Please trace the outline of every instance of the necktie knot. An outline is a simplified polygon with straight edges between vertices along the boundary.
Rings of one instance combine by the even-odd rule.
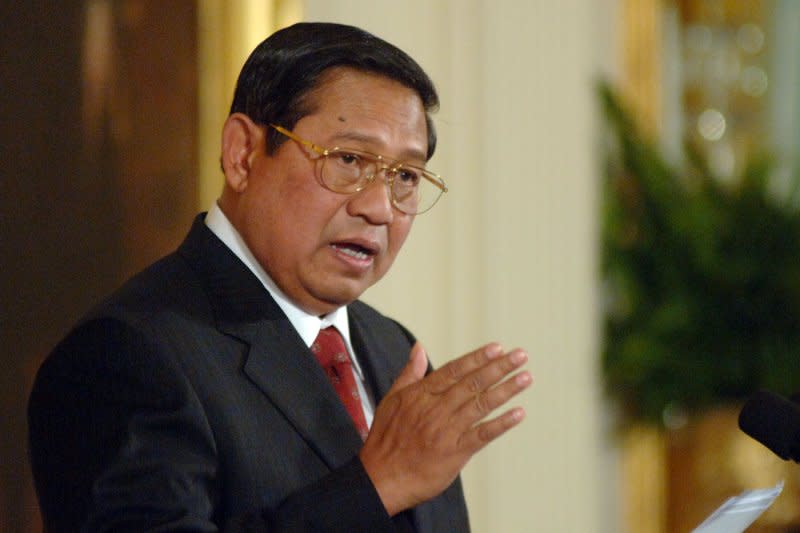
[[[345,346],[343,339],[335,327],[331,326],[320,331],[311,348],[320,364],[324,368],[334,365],[350,365],[350,359]]]

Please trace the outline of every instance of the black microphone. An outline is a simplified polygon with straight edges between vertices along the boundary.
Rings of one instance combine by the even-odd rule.
[[[756,393],[746,402],[739,415],[739,427],[750,436],[768,448],[784,460],[792,460],[800,463],[800,406],[772,392],[761,390]]]

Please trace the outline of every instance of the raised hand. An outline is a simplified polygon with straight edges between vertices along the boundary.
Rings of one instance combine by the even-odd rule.
[[[410,361],[377,408],[371,430],[359,456],[389,514],[393,515],[436,496],[448,486],[475,453],[523,420],[525,414],[522,408],[513,408],[495,417],[485,418],[532,383],[531,375],[526,371],[509,376],[527,361],[528,355],[518,348],[505,354],[500,344],[489,344],[450,362],[425,377],[427,358],[424,350],[418,342],[411,350]]]

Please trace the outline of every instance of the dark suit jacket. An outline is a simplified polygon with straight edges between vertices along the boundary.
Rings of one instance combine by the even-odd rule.
[[[357,456],[362,443],[345,410],[314,357],[259,281],[204,224],[201,215],[178,250],[139,274],[81,322],[54,351],[39,370],[29,404],[30,451],[36,486],[46,527],[52,531],[102,530],[125,531],[396,531],[457,532],[469,530],[461,486],[458,480],[440,496],[392,519],[386,513]],[[407,360],[413,337],[401,326],[361,302],[348,305],[352,341],[377,400],[383,397]]]

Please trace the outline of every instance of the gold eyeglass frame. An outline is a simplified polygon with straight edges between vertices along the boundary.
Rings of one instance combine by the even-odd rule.
[[[298,136],[292,132],[281,126],[273,124],[268,125],[288,138],[297,142],[325,158],[337,152],[351,152],[356,155],[363,155],[375,160],[378,164],[378,170],[371,176],[363,179],[363,184],[350,193],[331,189],[320,177],[320,182],[325,188],[340,194],[354,194],[366,188],[380,172],[385,170],[389,175],[384,179],[388,182],[392,204],[401,212],[411,215],[417,215],[430,211],[448,189],[444,181],[440,176],[420,167],[405,164],[396,160],[392,160],[380,155],[365,151],[338,146],[330,149],[326,149]],[[409,213],[398,204],[393,186],[394,179],[393,174],[402,168],[413,169],[440,190],[436,198],[430,206],[423,210]]]

